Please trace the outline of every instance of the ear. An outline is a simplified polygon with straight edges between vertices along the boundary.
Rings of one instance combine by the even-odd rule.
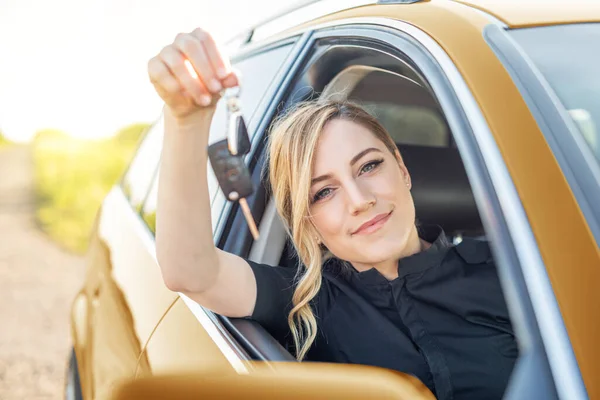
[[[397,161],[403,176],[403,180],[405,184],[408,188],[410,190],[412,186],[411,178],[408,170],[405,165],[401,155],[398,149],[394,150],[394,155]]]

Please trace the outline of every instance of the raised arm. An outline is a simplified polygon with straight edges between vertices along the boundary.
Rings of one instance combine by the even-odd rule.
[[[238,256],[221,251],[214,246],[207,178],[207,149],[210,125],[220,89],[238,86],[238,78],[232,70],[228,61],[220,53],[211,35],[199,28],[191,33],[178,35],[173,43],[167,46],[148,62],[148,75],[158,94],[165,101],[164,114],[165,133],[161,160],[156,223],[156,247],[157,257],[165,283],[171,290],[184,293],[202,305],[220,314],[233,317],[249,316],[253,311],[257,294],[255,277],[248,263]]]

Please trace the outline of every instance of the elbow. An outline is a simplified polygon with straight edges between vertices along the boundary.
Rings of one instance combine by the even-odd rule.
[[[199,293],[207,289],[198,282],[199,278],[193,278],[189,279],[184,277],[180,274],[175,273],[171,273],[162,268],[161,269],[163,281],[165,285],[169,290],[173,292],[184,293]]]
[[[187,290],[186,289],[182,280],[172,274],[165,273],[164,269],[161,268],[162,273],[163,281],[165,285],[170,291],[175,292],[184,292]]]
[[[180,260],[166,260],[156,257],[161,271],[163,281],[166,287],[173,292],[185,293],[201,293],[210,288],[216,279],[216,271],[204,269],[200,267],[197,262],[187,262]]]
[[[185,279],[180,276],[172,276],[163,274],[163,281],[165,285],[169,290],[173,292],[182,293],[187,295],[192,294],[200,294],[206,291],[211,288],[213,283],[214,279],[204,279],[207,277],[194,277],[194,279]]]
[[[185,291],[184,283],[179,274],[175,273],[171,267],[173,266],[169,262],[161,261],[159,258],[158,262],[161,272],[164,284],[170,290],[174,292],[180,292]]]
[[[168,257],[161,253],[159,246],[157,246],[156,251],[156,257],[158,265],[160,269],[163,281],[166,287],[170,290],[174,292],[182,292],[186,291],[185,280],[178,266],[176,261]]]
[[[163,276],[163,280],[165,284],[165,285],[170,291],[178,293],[188,293],[192,291],[182,282],[176,279],[171,279],[164,277]]]

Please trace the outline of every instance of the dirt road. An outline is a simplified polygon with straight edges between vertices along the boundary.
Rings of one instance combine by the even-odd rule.
[[[83,260],[60,249],[36,228],[34,221],[34,200],[32,182],[32,163],[30,151],[27,147],[0,148],[0,400],[25,399],[63,399],[63,382],[64,368],[69,348],[69,327],[68,322],[70,303],[83,279]]]

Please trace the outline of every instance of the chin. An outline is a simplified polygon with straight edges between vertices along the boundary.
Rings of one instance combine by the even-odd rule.
[[[395,229],[391,232],[387,232],[378,238],[372,238],[374,239],[360,247],[362,249],[372,257],[370,258],[376,258],[382,261],[388,260],[392,258],[398,258],[403,252],[407,244],[411,231],[407,226],[400,229]]]
[[[401,235],[394,235],[386,234],[386,235],[376,239],[377,240],[370,240],[355,244],[353,248],[353,252],[356,253],[354,258],[361,263],[370,264],[375,264],[390,260],[391,259],[398,259],[403,252],[404,247],[406,246],[407,236],[403,238]]]

